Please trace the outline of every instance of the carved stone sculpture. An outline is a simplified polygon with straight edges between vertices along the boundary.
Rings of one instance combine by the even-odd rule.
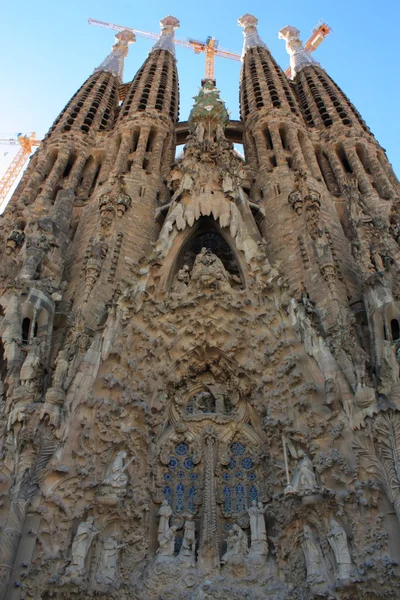
[[[80,578],[86,574],[86,561],[92,542],[97,535],[98,531],[94,524],[94,517],[90,517],[84,522],[80,523],[73,541],[71,551],[71,561],[65,572],[65,578]]]
[[[195,549],[196,545],[195,526],[192,515],[188,515],[185,521],[184,528],[184,534],[182,539],[182,543],[179,554],[179,557],[182,562],[189,563],[191,567],[195,565]]]
[[[290,485],[285,488],[285,493],[290,494],[296,494],[301,496],[308,495],[315,493],[317,489],[317,483],[312,462],[308,455],[300,449],[297,453],[301,460],[298,465]]]
[[[226,540],[227,546],[227,550],[221,558],[221,564],[240,564],[248,553],[248,541],[245,532],[236,524],[234,524],[228,534]]]
[[[113,585],[115,581],[116,575],[119,551],[120,549],[125,547],[127,544],[119,544],[118,541],[114,535],[110,535],[104,540],[101,551],[96,578],[97,582],[104,585]]]
[[[247,509],[250,519],[251,538],[250,555],[256,555],[267,556],[268,552],[268,548],[266,528],[265,519],[266,507],[263,506],[262,502],[258,502],[253,500],[250,508]]]
[[[231,287],[229,283],[229,278],[221,260],[207,248],[202,248],[201,252],[197,256],[193,268],[191,282],[200,290],[208,288],[226,292],[231,290]]]
[[[172,526],[167,529],[164,533],[159,535],[159,548],[157,549],[157,553],[158,557],[163,558],[169,558],[173,557],[175,549],[175,537],[177,529],[177,526]]]
[[[320,544],[316,541],[310,528],[307,524],[303,526],[302,546],[305,558],[307,574],[307,582],[312,585],[326,583],[326,567]]]
[[[160,537],[161,539],[170,528],[169,521],[172,514],[172,510],[169,505],[167,500],[163,500],[162,504],[158,512],[159,519],[158,532],[158,540],[160,543]]]
[[[327,536],[335,556],[336,563],[338,567],[337,577],[341,580],[345,581],[349,580],[352,563],[349,551],[346,533],[341,525],[333,517],[330,521],[330,530]]]

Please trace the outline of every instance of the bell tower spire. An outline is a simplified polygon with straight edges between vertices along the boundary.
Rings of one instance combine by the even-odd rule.
[[[109,72],[121,78],[122,81],[123,76],[124,60],[128,54],[128,46],[137,40],[135,36],[130,30],[125,30],[118,33],[115,37],[115,42],[110,53],[99,66],[94,71],[94,73],[99,72]]]
[[[303,67],[310,65],[318,65],[319,63],[305,50],[301,41],[299,38],[300,32],[297,28],[290,26],[286,26],[279,31],[278,38],[286,40],[286,49],[290,57],[290,66],[293,78]]]
[[[170,52],[175,58],[175,50],[174,35],[175,29],[180,26],[179,20],[172,16],[168,16],[160,21],[161,33],[160,37],[155,43],[152,48],[151,52],[158,50],[164,50]]]

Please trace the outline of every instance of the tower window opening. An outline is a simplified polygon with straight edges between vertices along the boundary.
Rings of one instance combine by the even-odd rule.
[[[400,330],[399,321],[396,319],[392,319],[391,322],[391,332],[392,340],[393,342],[399,340],[400,338]]]
[[[285,126],[281,126],[279,129],[279,132],[283,149],[285,150],[289,150],[289,146],[287,136],[287,130]]]
[[[265,138],[268,151],[269,150],[273,150],[273,144],[271,134],[269,128],[265,128],[264,133]]]
[[[31,320],[28,318],[24,318],[22,322],[22,344],[26,346],[29,342],[29,336],[30,332]]]
[[[64,178],[68,177],[75,162],[76,158],[76,157],[73,153],[69,158],[66,166],[64,170],[63,177]]]
[[[153,150],[153,146],[155,137],[155,130],[152,128],[150,131],[147,142],[145,151],[147,152],[151,152]]]
[[[341,146],[336,147],[336,152],[339,159],[346,173],[353,173],[352,167],[351,166],[347,158],[344,148],[340,145]]]

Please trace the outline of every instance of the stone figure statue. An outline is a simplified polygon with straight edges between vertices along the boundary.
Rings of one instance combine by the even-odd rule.
[[[33,338],[29,345],[29,348],[25,359],[21,368],[20,375],[21,385],[29,388],[34,391],[40,389],[43,375],[44,375],[44,361],[42,344],[39,338]]]
[[[221,564],[230,564],[228,563],[236,564],[242,561],[244,557],[248,554],[248,542],[247,537],[244,531],[236,524],[234,524],[228,534],[226,539],[227,545],[227,549],[221,559]]]
[[[251,541],[250,554],[264,555],[268,555],[268,548],[266,528],[265,517],[266,509],[261,502],[253,500],[250,508],[247,509],[250,519]]]
[[[307,581],[312,584],[320,583],[326,581],[326,568],[321,548],[318,542],[314,538],[311,529],[308,525],[304,525],[303,530],[303,535],[302,546],[305,558],[307,574]]]
[[[172,514],[172,510],[168,503],[169,502],[165,499],[162,504],[158,512],[158,516],[160,517],[158,529],[158,540],[160,543],[160,537],[161,539],[170,528],[169,524],[169,520]]]
[[[53,376],[52,382],[52,386],[58,389],[63,389],[64,384],[67,376],[69,366],[68,353],[66,350],[62,350],[58,353],[55,365],[55,370]]]
[[[229,283],[229,278],[227,273],[221,260],[207,248],[202,248],[201,252],[197,256],[193,268],[191,280],[196,287],[200,289],[208,288],[223,291],[230,291],[231,287]]]
[[[192,515],[188,515],[184,525],[184,536],[183,536],[181,548],[179,553],[179,557],[183,562],[187,562],[194,566],[195,562],[195,548],[196,544],[195,533],[195,525]]]
[[[110,486],[116,489],[121,491],[125,489],[127,484],[128,478],[125,472],[127,467],[131,464],[132,460],[125,463],[124,462],[127,457],[127,451],[119,451],[113,461],[110,471],[103,481],[103,484]]]
[[[188,286],[190,281],[190,273],[189,266],[185,264],[178,272],[172,288],[172,292],[179,293],[177,294],[186,292]]]
[[[159,542],[159,547],[157,550],[157,554],[161,557],[171,557],[174,555],[175,545],[175,537],[177,526],[172,526],[167,529],[163,534],[159,534],[158,538]]]
[[[349,580],[352,564],[348,546],[347,536],[342,526],[333,517],[330,521],[330,530],[327,536],[330,544],[334,553],[336,562],[338,567],[338,578],[342,580]]]
[[[71,562],[66,571],[66,575],[70,577],[82,577],[85,573],[85,562],[91,545],[98,532],[98,531],[94,524],[94,517],[88,517],[87,521],[80,523],[72,544],[71,555]]]
[[[311,494],[316,491],[317,483],[312,462],[308,455],[300,449],[297,454],[301,459],[298,465],[290,485],[285,488],[285,493],[297,494],[302,496]]]
[[[118,544],[118,542],[114,535],[110,535],[105,539],[103,544],[97,571],[96,578],[96,582],[106,585],[110,585],[114,584],[116,573],[119,550],[128,544]]]

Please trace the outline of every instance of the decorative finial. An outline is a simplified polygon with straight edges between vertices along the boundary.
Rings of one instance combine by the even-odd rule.
[[[110,53],[94,72],[103,71],[110,72],[118,76],[122,79],[123,75],[124,59],[128,54],[128,45],[136,41],[135,35],[129,30],[124,30],[115,35],[115,42]]]
[[[152,51],[160,49],[168,51],[175,57],[174,30],[180,26],[180,23],[178,19],[172,16],[168,16],[160,21],[161,33],[160,37],[153,46]]]
[[[218,126],[224,130],[229,121],[229,114],[224,103],[220,98],[219,91],[215,86],[213,80],[205,79],[198,95],[194,97],[195,102],[188,119],[190,130],[193,132],[197,130],[206,128],[207,135],[212,136]]]
[[[247,13],[238,19],[238,25],[244,28],[243,34],[244,36],[244,43],[243,47],[242,56],[243,57],[249,48],[260,47],[267,48],[266,44],[262,40],[259,35],[257,29],[258,19],[252,15]]]
[[[301,41],[299,38],[300,32],[297,28],[290,26],[286,26],[279,31],[278,38],[286,40],[286,49],[290,57],[290,63],[292,78],[303,68],[310,65],[319,65],[319,63],[305,50]]]

